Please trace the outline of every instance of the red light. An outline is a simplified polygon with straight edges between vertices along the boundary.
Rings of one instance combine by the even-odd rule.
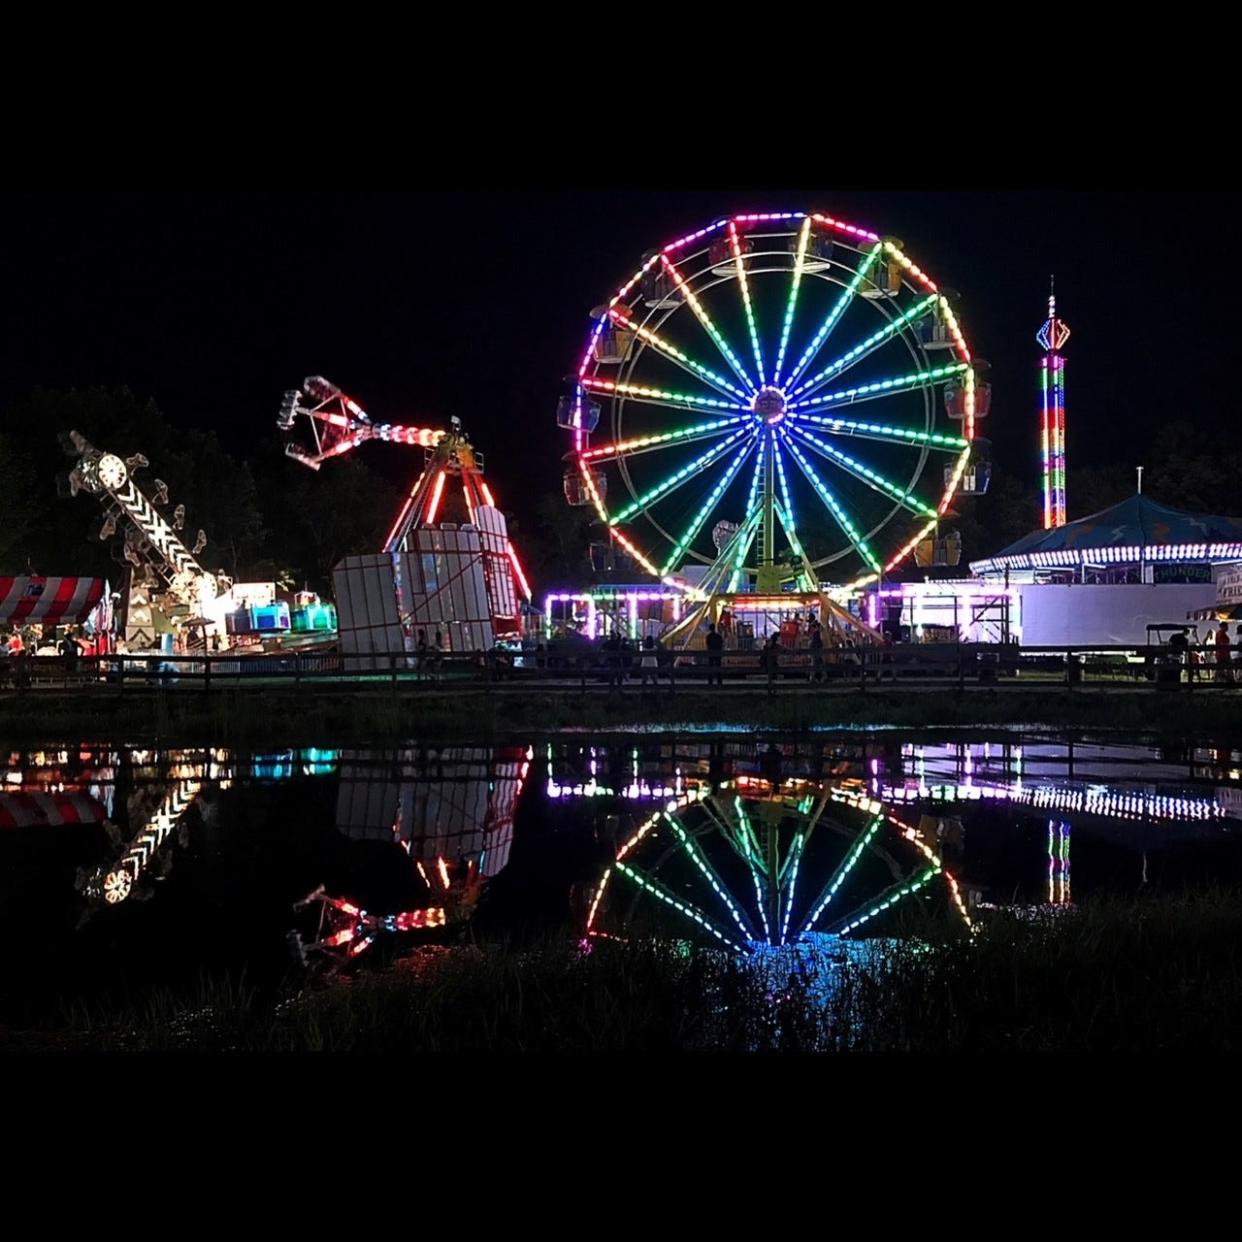
[[[437,475],[433,489],[432,496],[425,515],[425,522],[429,525],[434,523],[444,488],[445,478],[444,470],[441,470]]]

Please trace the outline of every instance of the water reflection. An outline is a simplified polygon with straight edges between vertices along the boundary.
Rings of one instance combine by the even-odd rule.
[[[772,779],[744,776],[714,784],[696,786],[644,819],[635,832],[619,845],[593,896],[586,921],[586,935],[621,938],[642,921],[640,899],[650,898],[681,922],[682,930],[741,953],[802,942],[817,934],[840,936],[881,925],[886,915],[904,900],[929,889],[940,895],[967,928],[971,925],[956,879],[941,858],[945,839],[903,820],[881,802],[844,786],[807,778]]]
[[[657,935],[753,956],[887,938],[921,917],[966,931],[997,910],[1061,910],[1099,891],[1242,879],[1242,754],[1224,746],[1167,749],[1117,742],[1072,742],[1015,733],[993,741],[951,741],[924,734],[761,742],[748,735],[580,739],[529,744],[375,749],[266,749],[61,746],[0,753],[0,963],[13,997],[126,982],[194,978],[208,968],[276,980],[291,968],[336,969],[429,942],[453,943],[472,922],[477,935],[505,934],[532,925],[591,940]]]

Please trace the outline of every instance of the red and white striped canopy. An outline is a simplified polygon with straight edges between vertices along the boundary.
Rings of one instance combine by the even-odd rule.
[[[32,623],[51,625],[85,621],[104,598],[109,586],[104,579],[85,577],[0,577],[0,622],[14,626]]]
[[[80,793],[15,793],[0,795],[0,829],[11,829],[44,825],[53,826],[98,823],[106,818],[105,808],[95,799]]]

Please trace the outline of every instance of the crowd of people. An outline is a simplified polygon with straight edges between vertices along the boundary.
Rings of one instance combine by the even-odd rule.
[[[723,685],[727,650],[747,650],[757,655],[758,670],[766,677],[769,693],[775,693],[776,679],[795,664],[788,658],[795,654],[810,658],[796,662],[799,672],[814,683],[827,680],[823,626],[814,615],[796,616],[783,622],[780,629],[772,631],[757,649],[737,644],[732,616],[725,609],[718,622],[709,624],[703,639],[703,658],[692,652],[671,652],[659,638],[649,634],[639,640],[627,639],[616,628],[604,636],[596,646],[603,657],[610,688],[619,691],[632,670],[637,669],[642,688],[656,687],[662,674],[671,680],[674,661],[688,656],[701,667],[706,665],[707,685]],[[743,669],[749,661],[734,663],[735,669]]]

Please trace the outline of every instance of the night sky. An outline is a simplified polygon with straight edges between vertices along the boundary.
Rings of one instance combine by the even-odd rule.
[[[643,252],[734,210],[817,209],[903,240],[909,255],[943,285],[960,292],[963,321],[978,355],[992,362],[993,414],[986,427],[999,466],[1035,482],[1038,328],[1045,314],[1049,272],[1056,272],[1059,311],[1074,333],[1066,352],[1071,509],[1074,465],[1139,464],[1158,425],[1173,416],[1192,420],[1210,437],[1234,416],[1231,283],[1242,241],[1230,226],[1238,196],[1028,192],[912,193],[774,189],[763,191],[209,195],[9,196],[1,204],[0,402],[34,388],[126,384],[180,424],[215,428],[239,457],[272,428],[282,391],[315,372],[336,381],[376,419],[441,425],[456,413],[481,450],[502,503],[524,514],[540,491],[558,489],[564,441],[553,420],[556,398],[588,331],[588,313],[636,268]],[[364,449],[375,467],[400,479],[409,467],[390,446]]]

